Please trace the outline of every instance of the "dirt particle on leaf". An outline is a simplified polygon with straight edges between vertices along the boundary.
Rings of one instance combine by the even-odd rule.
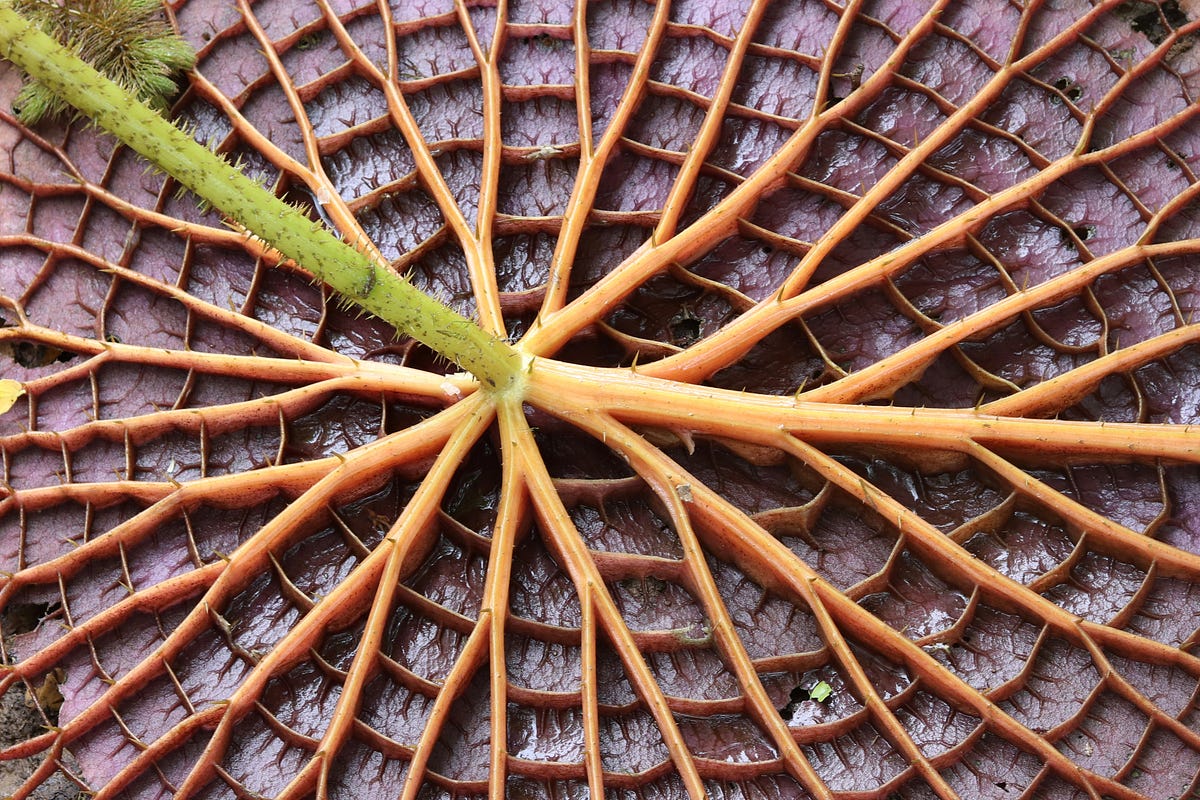
[[[0,698],[0,748],[16,744],[42,732],[46,722],[24,685],[17,684]],[[0,797],[12,796],[42,762],[41,755],[12,761],[0,761]],[[62,772],[57,772],[30,794],[31,800],[81,800],[87,795]],[[64,753],[63,761],[70,768],[74,767],[74,760],[70,753]],[[57,681],[54,690],[57,695]]]
[[[60,668],[46,675],[39,685],[16,684],[0,697],[0,748],[11,746],[43,732],[47,724],[57,723],[57,709],[63,699],[58,688],[65,676]],[[34,630],[46,617],[57,612],[58,603],[12,603],[0,617],[0,629],[4,636],[4,652],[9,659],[14,658],[14,635]],[[0,762],[0,797],[12,796],[42,762],[42,756],[36,755],[29,758]],[[87,796],[64,774],[58,771],[30,794],[31,800],[74,800]],[[69,769],[75,768],[74,759],[68,751],[62,759]]]

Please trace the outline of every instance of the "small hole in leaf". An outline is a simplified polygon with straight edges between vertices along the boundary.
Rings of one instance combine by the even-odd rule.
[[[1054,81],[1053,85],[1058,91],[1063,93],[1071,103],[1077,102],[1083,96],[1083,89],[1075,81],[1068,77],[1064,76]],[[1062,105],[1062,100],[1058,95],[1052,95],[1049,101],[1054,105]]]
[[[312,50],[320,44],[321,36],[315,33],[311,33],[303,36],[298,40],[295,46],[297,50],[304,51]]]
[[[790,720],[798,704],[809,699],[808,690],[800,686],[796,686],[789,694],[789,702],[779,709],[780,716],[786,720]]]
[[[791,719],[797,705],[804,702],[811,701],[821,704],[825,703],[833,694],[833,688],[827,681],[818,681],[811,686],[796,685],[789,694],[789,702],[778,711],[784,719]]]
[[[12,603],[4,611],[4,629],[11,634],[22,634],[35,630],[44,619],[56,613],[61,607],[61,603],[56,602],[52,603]]]
[[[670,334],[672,343],[678,346],[686,348],[701,338],[702,331],[701,320],[688,310],[684,309],[669,321]]]
[[[560,49],[565,45],[565,41],[554,36],[548,33],[539,33],[530,38],[535,45],[550,51],[556,51]]]
[[[42,367],[57,361],[64,363],[74,359],[76,354],[34,342],[17,342],[11,346],[9,353],[14,361],[19,365],[27,369]]]
[[[1187,16],[1181,9],[1178,0],[1168,0],[1159,4],[1136,0],[1121,4],[1116,10],[1117,16],[1125,20],[1133,31],[1144,35],[1152,43],[1156,45],[1166,39],[1173,29],[1184,25],[1187,21]]]
[[[1095,225],[1083,225],[1074,227],[1073,231],[1078,238],[1083,241],[1087,241],[1091,239],[1096,235],[1097,229]]]

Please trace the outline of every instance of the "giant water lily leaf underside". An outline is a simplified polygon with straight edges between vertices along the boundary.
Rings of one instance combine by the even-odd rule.
[[[1200,346],[1200,53],[1186,4],[1052,2],[613,2],[407,3],[184,0],[168,10],[201,57],[174,112],[196,135],[436,296],[533,356],[522,406],[500,405],[429,351],[355,311],[104,136],[79,124],[24,128],[0,111],[0,372],[27,392],[0,420],[0,600],[5,611],[4,684],[42,700],[45,728],[3,755],[44,759],[23,792],[61,772],[103,797],[470,798],[1160,798],[1192,796],[1200,779]],[[20,80],[10,69],[0,81],[10,99]]]

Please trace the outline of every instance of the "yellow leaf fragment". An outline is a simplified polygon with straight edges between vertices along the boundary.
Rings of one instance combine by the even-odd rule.
[[[0,414],[7,412],[25,392],[23,384],[18,381],[10,379],[0,379]]]

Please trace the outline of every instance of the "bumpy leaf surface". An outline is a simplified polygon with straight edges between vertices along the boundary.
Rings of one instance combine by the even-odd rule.
[[[461,798],[1164,798],[1195,796],[1200,778],[1200,323],[1200,54],[1187,3],[971,0],[761,0],[426,2],[182,0],[168,10],[201,59],[174,111],[203,140],[434,294],[535,356],[523,407],[505,410],[422,348],[345,305],[99,133],[79,125],[26,129],[0,111],[0,342],[4,374],[27,392],[0,420],[0,601],[5,609],[4,685],[40,700],[46,728],[2,755],[43,758],[21,795],[62,772],[102,797]],[[11,99],[20,81],[10,69],[0,85]]]

